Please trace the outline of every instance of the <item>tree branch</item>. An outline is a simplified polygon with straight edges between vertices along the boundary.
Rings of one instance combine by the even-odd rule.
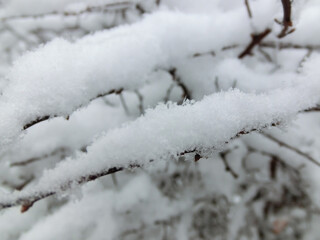
[[[251,20],[252,16],[252,12],[250,7],[249,2],[248,0],[245,0],[245,4],[248,14],[248,15]]]
[[[304,110],[303,112],[319,112],[320,110],[320,105],[319,105],[315,106],[315,107]]]
[[[191,94],[189,90],[186,86],[180,79],[177,75],[176,72],[177,72],[176,68],[173,68],[168,71],[169,73],[172,77],[173,81],[177,83],[178,86],[182,89],[183,93],[182,98],[185,99],[192,99],[192,98]]]
[[[281,0],[283,8],[283,18],[282,22],[280,22],[277,20],[275,21],[283,26],[283,27],[282,31],[278,34],[278,38],[282,38],[296,30],[294,28],[290,29],[291,26],[292,28],[291,11],[291,0]]]
[[[320,45],[309,45],[311,44],[302,45],[290,43],[286,43],[268,42],[264,42],[260,43],[261,48],[262,47],[271,48],[277,48],[281,50],[282,49],[307,49],[316,50],[320,50]]]
[[[231,174],[233,178],[237,179],[239,176],[231,167],[228,162],[226,156],[227,158],[227,154],[230,153],[230,149],[228,150],[223,152],[219,152],[221,153],[219,154],[225,166],[225,170]]]
[[[36,19],[45,17],[50,16],[66,16],[64,17],[72,16],[76,16],[81,15],[86,13],[103,12],[104,12],[117,9],[127,9],[134,6],[135,5],[131,2],[129,1],[125,1],[123,2],[111,3],[99,6],[89,6],[82,10],[77,12],[72,12],[68,11],[62,12],[55,11],[47,13],[36,14],[32,15],[26,15],[12,16],[4,17],[0,18],[0,22],[4,22],[12,20],[21,19],[32,18]]]
[[[49,192],[44,192],[38,193],[35,195],[33,195],[26,197],[16,199],[14,202],[4,204],[0,202],[0,207],[3,208],[7,208],[19,205],[21,205],[21,211],[22,213],[27,211],[30,207],[32,207],[34,203],[40,200],[56,194],[58,192],[56,191],[47,191]],[[98,178],[111,174],[124,170],[124,167],[112,167],[108,169],[95,174],[91,174],[86,176],[81,177],[75,181],[71,181],[66,184],[61,186],[59,190],[65,190],[69,188],[73,183],[81,184],[85,182],[89,182],[97,179]],[[138,167],[140,167],[140,165],[131,165],[126,169],[132,169]]]
[[[54,116],[45,115],[47,116],[37,117],[36,119],[29,122],[23,126],[23,130],[25,130],[41,122],[48,120],[52,118],[59,117],[58,115],[52,115]],[[88,101],[90,102],[98,98],[104,97],[108,95],[115,94],[120,94],[124,89],[122,88],[118,88],[120,89],[113,89],[105,93],[100,94],[93,98]],[[67,116],[67,121],[69,118],[69,116]],[[81,108],[82,106],[78,107]]]
[[[82,184],[88,182],[92,181],[104,176],[128,169],[132,169],[139,168],[143,167],[143,164],[137,163],[131,163],[126,166],[122,166],[112,167],[104,169],[99,172],[92,174],[85,175],[73,180],[69,180],[68,182],[62,184],[55,190],[42,191],[30,192],[30,194],[22,197],[19,197],[13,200],[0,202],[0,209],[8,208],[16,206],[21,205],[21,212],[26,212],[29,208],[33,206],[33,204],[40,200],[56,194],[57,192],[64,191],[70,188],[74,185]],[[197,161],[204,157],[202,151],[195,148],[190,150],[186,150],[177,154],[177,156],[183,156],[186,154],[194,154],[194,158],[196,162]],[[259,130],[254,128],[249,131],[241,131],[231,138],[230,141],[236,138],[250,133]],[[271,124],[271,126],[276,126],[279,124]],[[154,160],[150,160],[149,163],[154,162]],[[224,143],[230,143],[228,141]]]
[[[252,54],[252,50],[255,46],[260,44],[263,39],[271,32],[271,29],[267,28],[266,30],[258,34],[251,34],[251,39],[252,39],[248,46],[246,48],[243,52],[239,54],[238,58],[241,59],[248,55],[250,55]]]
[[[320,166],[320,164],[319,162],[309,155],[303,152],[297,148],[288,144],[287,143],[280,140],[269,134],[262,132],[261,133],[261,134],[270,140],[271,140],[277,143],[280,147],[284,147],[290,150],[307,159],[311,162],[317,165],[318,166]]]

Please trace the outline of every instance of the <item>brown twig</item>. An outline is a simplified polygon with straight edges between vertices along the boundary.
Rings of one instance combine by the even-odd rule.
[[[139,4],[137,4],[136,7],[137,11],[138,9],[139,14],[141,14],[142,15],[146,13],[146,10]]]
[[[253,48],[257,45],[259,45],[264,38],[271,32],[271,29],[267,28],[266,30],[258,34],[251,34],[251,41],[244,51],[243,52],[239,54],[238,58],[241,59],[248,55],[251,55],[252,53]]]
[[[317,107],[310,108],[303,111],[304,112],[319,112],[320,110],[320,106],[315,106]]]
[[[263,42],[259,44],[261,45],[259,46],[269,48],[287,49],[305,49],[320,50],[320,44],[318,45],[312,45],[306,44],[308,45],[302,45],[289,43],[285,43],[267,42]]]
[[[289,43],[282,43],[267,41],[269,42],[261,42],[257,45],[261,48],[275,48],[280,50],[285,49],[299,49],[316,50],[320,50],[320,45],[309,45],[311,44],[304,45]],[[216,56],[216,53],[213,51],[207,51],[209,52],[197,53],[196,53],[191,56],[195,58],[205,56],[207,55]],[[238,45],[230,45],[232,46],[227,46],[222,48],[221,51],[225,51],[236,48],[241,47]]]
[[[19,205],[21,205],[21,213],[25,212],[31,207],[38,201],[40,200],[56,194],[58,192],[56,191],[49,191],[47,192],[42,192],[37,194],[33,196],[24,197],[20,198],[13,202],[4,204],[0,204],[1,209],[2,208],[7,208]],[[66,184],[65,185],[60,187],[60,190],[65,190],[70,187],[73,183],[81,184],[85,182],[89,182],[97,179],[98,178],[111,174],[121,171],[125,168],[122,167],[113,167],[96,174],[92,174],[85,176],[81,177],[77,180],[71,182],[71,181]],[[131,165],[131,168],[140,167],[139,165]]]
[[[172,80],[182,89],[183,93],[182,98],[184,99],[182,100],[187,99],[192,99],[192,98],[191,94],[189,90],[186,86],[180,79],[177,75],[177,73],[175,72],[177,72],[176,68],[173,68],[168,71],[171,76],[172,76]]]
[[[46,116],[38,117],[34,120],[31,121],[27,123],[23,126],[23,130],[25,130],[41,122],[48,120],[48,119],[58,117],[58,115],[48,116],[50,115],[44,115]],[[113,89],[105,93],[99,94],[95,97],[89,100],[90,102],[98,98],[99,98],[112,94],[120,94],[123,90],[123,88],[118,88],[120,89]]]
[[[71,187],[75,184],[82,184],[110,174],[128,169],[140,168],[144,166],[140,164],[134,163],[127,166],[115,167],[108,168],[94,174],[90,174],[82,176],[77,179],[71,180],[65,183],[60,185],[56,190],[52,191],[52,190],[36,192],[26,196],[18,198],[12,201],[4,202],[0,202],[0,209],[8,208],[16,206],[21,205],[21,212],[25,212],[31,207],[32,207],[34,203],[40,200],[56,194],[59,191],[65,191]],[[202,156],[200,151],[196,149],[186,150],[178,154],[178,156],[183,156],[186,154],[194,153],[194,159],[198,161]],[[254,128],[250,131],[241,131],[229,140],[231,140],[242,135],[245,135],[258,130]],[[272,126],[276,126],[278,124],[271,124]],[[148,162],[154,162],[153,159]],[[228,141],[224,142],[228,144]]]
[[[273,62],[272,57],[265,51],[263,49],[260,45],[258,48],[258,50],[264,57],[268,62]]]
[[[281,0],[283,8],[283,18],[282,22],[280,22],[277,20],[275,21],[283,26],[283,27],[282,31],[278,34],[278,38],[282,38],[286,36],[296,30],[294,28],[290,29],[292,27],[291,12],[291,0]]]
[[[225,170],[228,172],[230,172],[230,173],[233,177],[233,178],[237,179],[239,177],[237,173],[232,169],[227,160],[227,156],[229,152],[230,154],[230,149],[228,150],[223,152],[219,152],[221,153],[219,154],[225,166]]]
[[[318,166],[320,166],[320,163],[312,157],[309,155],[303,152],[297,148],[288,144],[287,143],[280,140],[269,134],[262,132],[261,133],[261,134],[270,140],[274,141],[276,143],[281,147],[284,147],[290,150],[307,159],[311,162],[317,165]]]
[[[214,57],[216,56],[215,52],[213,51],[209,51],[211,52],[201,53],[196,53],[192,56],[195,58],[200,57],[207,55]]]
[[[51,117],[47,115],[45,116],[36,118],[36,119],[28,123],[23,126],[23,130],[25,130],[31,127],[32,127],[32,126],[44,121],[49,119]]]
[[[19,191],[23,190],[25,186],[26,186],[31,182],[34,180],[34,176],[33,175],[28,178],[23,180],[25,181],[19,184],[15,184],[5,181],[2,182],[3,185],[7,186],[12,189]]]

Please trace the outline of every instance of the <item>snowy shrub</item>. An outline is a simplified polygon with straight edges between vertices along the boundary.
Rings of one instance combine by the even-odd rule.
[[[0,123],[0,240],[82,239],[87,240],[114,239],[182,239],[250,240],[315,239],[320,235],[318,224],[320,218],[320,119],[320,2],[316,0],[197,0],[54,0],[2,0],[0,14],[0,110],[1,114]]]

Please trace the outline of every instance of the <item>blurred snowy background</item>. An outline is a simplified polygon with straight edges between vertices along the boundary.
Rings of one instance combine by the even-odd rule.
[[[123,1],[102,0],[2,0],[0,8],[0,155],[0,240],[54,240],[151,239],[280,240],[317,239],[320,235],[320,106],[320,2],[316,0],[132,0]]]

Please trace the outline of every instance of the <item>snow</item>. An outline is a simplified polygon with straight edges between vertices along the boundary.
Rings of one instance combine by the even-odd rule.
[[[50,13],[58,11],[70,11],[75,12],[80,11],[84,9],[88,6],[99,6],[109,4],[122,3],[126,3],[123,5],[129,5],[128,2],[133,3],[140,2],[137,0],[124,1],[114,0],[88,0],[84,1],[78,0],[64,0],[50,1],[44,2],[40,0],[31,0],[27,2],[22,0],[11,0],[13,1],[8,1],[4,3],[4,7],[5,8],[1,9],[0,15],[5,16],[13,16],[26,15],[30,14],[30,15]]]
[[[310,160],[310,156],[320,163],[319,113],[303,111],[319,104],[320,81],[319,28],[316,23],[319,15],[319,2],[315,0],[292,2],[292,22],[296,31],[281,39],[277,37],[283,27],[273,20],[282,21],[283,13],[281,1],[267,0],[248,1],[253,15],[250,19],[244,1],[223,0],[161,0],[158,6],[155,0],[127,1],[128,8],[123,6],[103,7],[118,0],[89,0],[29,1],[1,1],[0,68],[0,206],[4,208],[0,213],[0,238],[5,240],[52,239],[197,239],[201,237],[205,239],[259,239],[258,232],[262,232],[266,239],[289,239],[299,236],[304,239],[314,239],[317,234],[317,215],[319,204],[319,170]],[[237,57],[251,42],[251,35],[262,32],[269,27],[272,32],[242,60]],[[121,171],[86,183],[86,177],[99,174],[119,166]],[[18,204],[25,208],[35,200],[35,204],[23,215],[19,214]],[[42,118],[49,119],[28,127],[33,122]],[[190,100],[185,100],[184,88],[188,90]]]
[[[160,13],[145,18],[145,20],[131,26],[120,27],[114,30],[95,34],[73,43],[58,39],[38,49],[25,55],[16,62],[7,77],[10,81],[4,90],[0,107],[3,117],[0,122],[1,130],[1,138],[0,142],[2,145],[11,141],[18,136],[24,125],[43,116],[67,116],[79,107],[87,105],[89,101],[98,95],[106,93],[114,89],[133,89],[137,88],[147,81],[147,75],[157,68],[170,66],[175,60],[198,51],[203,52],[214,49],[218,49],[228,42],[231,46],[234,42],[229,38],[224,39],[212,37],[207,38],[207,32],[214,32],[218,35],[226,35],[220,27],[220,22],[228,20],[228,16],[222,15],[218,20],[205,16],[180,14],[168,12],[158,12]],[[246,32],[242,27],[241,33],[242,41],[248,40]],[[236,24],[231,24],[229,19],[230,27],[240,34]],[[240,12],[237,17],[241,19],[244,15]],[[196,38],[187,38],[194,34]]]
[[[177,157],[181,153],[195,149],[201,154],[213,147],[216,150],[222,150],[226,142],[228,142],[240,132],[264,128],[273,124],[285,123],[300,111],[314,106],[319,100],[320,87],[317,68],[320,62],[320,56],[316,55],[305,65],[306,73],[297,82],[296,86],[275,90],[262,94],[244,93],[237,90],[232,90],[211,95],[198,102],[186,102],[182,107],[174,104],[160,105],[153,110],[149,110],[145,115],[132,122],[109,131],[103,136],[96,140],[87,150],[88,154],[80,154],[75,158],[64,161],[54,169],[45,172],[38,185],[34,187],[32,191],[21,192],[8,196],[2,196],[0,202],[5,203],[29,195],[37,195],[37,193],[56,192],[61,190],[62,186],[70,182],[75,182],[83,176],[88,176],[92,174],[96,174],[105,169],[122,166],[127,167],[133,163],[141,165],[148,164],[150,160],[163,160]]]

